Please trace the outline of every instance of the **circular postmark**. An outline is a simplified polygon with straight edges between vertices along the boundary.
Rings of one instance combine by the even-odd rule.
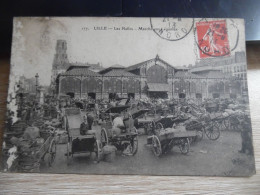
[[[229,56],[233,50],[235,50],[238,44],[239,36],[239,32],[237,24],[231,19],[211,19],[209,20],[205,18],[199,20],[199,21],[195,23],[194,31],[194,35],[195,43],[199,51],[198,53],[199,53],[200,58],[215,57]]]
[[[188,35],[191,31],[193,27],[194,23],[194,19],[192,18],[150,18],[150,22],[152,30],[160,37],[163,39],[170,41],[177,41],[182,39]]]

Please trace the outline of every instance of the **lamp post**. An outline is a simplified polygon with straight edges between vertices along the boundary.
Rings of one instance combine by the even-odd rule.
[[[101,92],[101,101],[103,98],[103,93],[104,85],[103,74],[101,78],[102,79],[102,83]]]
[[[36,86],[35,84],[36,88],[36,95],[37,93],[38,86],[39,84],[39,79],[38,81],[39,77],[38,73],[37,72],[35,76],[36,80]]]
[[[121,75],[121,99],[123,96],[123,75]]]

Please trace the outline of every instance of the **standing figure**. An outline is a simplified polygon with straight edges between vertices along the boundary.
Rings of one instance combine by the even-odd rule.
[[[87,121],[87,117],[85,115],[83,118],[83,121],[80,126],[80,135],[86,135],[88,131],[89,129],[90,131],[89,126],[89,125]]]
[[[238,151],[241,153],[247,153],[249,155],[253,155],[253,151],[252,138],[251,126],[250,119],[248,115],[245,115],[243,120],[241,122],[242,127],[241,131],[241,135],[242,145],[241,150]]]

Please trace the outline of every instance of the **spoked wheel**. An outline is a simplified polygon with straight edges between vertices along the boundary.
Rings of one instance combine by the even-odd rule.
[[[96,156],[95,157],[95,161],[98,162],[100,161],[101,157],[101,145],[102,143],[98,140],[97,139],[94,143],[94,149],[93,153],[94,151]]]
[[[50,147],[48,153],[49,153],[48,166],[51,167],[55,159],[56,155],[56,144],[54,140],[53,140],[50,145]]]
[[[190,142],[188,138],[184,138],[181,140],[181,144],[179,146],[180,150],[182,154],[188,154],[190,149]]]
[[[137,136],[134,136],[132,140],[130,142],[130,152],[133,156],[134,155],[137,153],[138,149],[138,140]]]
[[[160,142],[159,138],[155,135],[154,137],[153,135],[152,142],[153,152],[155,156],[159,157],[162,153],[161,143]]]
[[[71,150],[70,146],[71,148],[70,143],[69,141],[67,144],[67,155],[66,153],[67,159],[67,164],[68,166],[71,165],[72,161],[72,155],[70,151]]]
[[[100,138],[102,146],[102,147],[108,144],[108,137],[107,132],[105,128],[102,128],[101,131],[101,140]]]
[[[220,131],[218,127],[218,126],[213,123],[210,127],[205,129],[205,133],[207,137],[211,140],[217,140],[220,136]]]

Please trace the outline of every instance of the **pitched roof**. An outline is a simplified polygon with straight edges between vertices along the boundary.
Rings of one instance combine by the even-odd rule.
[[[189,70],[190,68],[189,67],[179,66],[177,66],[173,67],[177,70]]]
[[[64,73],[60,75],[69,76],[100,76],[99,74],[95,72],[90,70],[86,67],[84,68],[80,67],[78,68],[74,68],[65,72],[66,73]]]
[[[111,71],[107,72],[104,74],[102,75],[107,76],[113,76],[120,77],[118,76],[129,77],[134,77],[138,76],[134,74],[121,69],[112,69]]]
[[[84,66],[74,65],[70,65],[67,69],[67,71],[69,71],[73,69],[85,68],[89,68],[89,66]]]
[[[154,60],[155,59],[151,59],[146,61],[133,65],[132,65],[126,68],[127,71],[130,71],[138,68],[144,64]]]
[[[159,57],[157,54],[156,58],[151,59],[137,64],[127,67],[126,70],[129,71],[133,70],[138,68],[144,64],[149,63],[147,62],[156,61],[154,60],[160,61],[165,64],[171,67],[176,68],[174,67],[165,61],[160,58]]]
[[[176,78],[191,79],[206,78],[203,76],[194,74],[187,71],[177,71],[174,75],[173,77]]]
[[[100,71],[99,73],[101,74],[105,74],[110,71],[116,69],[125,69],[125,67],[121,65],[116,64],[116,65],[111,66]]]

